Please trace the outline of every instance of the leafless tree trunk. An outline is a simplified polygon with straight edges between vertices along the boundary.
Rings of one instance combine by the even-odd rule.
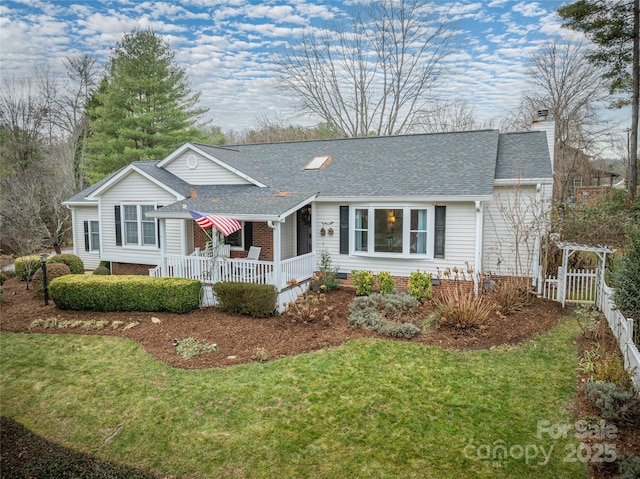
[[[426,5],[416,0],[384,0],[374,3],[354,17],[349,28],[326,29],[318,33],[306,33],[297,46],[285,50],[277,60],[281,68],[281,87],[300,101],[300,111],[317,115],[333,130],[344,136],[389,135],[410,131],[417,126],[429,102],[429,91],[441,76],[441,60],[446,54],[450,34],[445,24],[428,23],[429,10]]]
[[[513,127],[529,128],[538,110],[547,109],[555,124],[554,165],[554,200],[566,200],[569,180],[576,173],[588,174],[589,158],[598,157],[604,140],[612,130],[598,116],[598,108],[603,106],[608,94],[607,85],[599,69],[586,59],[587,45],[579,42],[560,44],[556,41],[551,41],[543,46],[532,58],[532,66],[528,72],[534,88],[524,95],[518,108],[510,114],[503,126],[509,129]]]
[[[0,138],[2,142],[0,178],[0,223],[2,227],[2,247],[13,253],[31,252],[43,247],[52,247],[59,253],[69,227],[69,210],[60,204],[83,187],[82,172],[78,166],[79,150],[83,138],[87,133],[83,110],[84,104],[91,87],[80,74],[74,76],[81,79],[72,88],[72,81],[62,84],[48,68],[43,67],[36,70],[31,80],[6,79],[0,92]],[[94,64],[85,59],[82,65],[88,65],[86,69],[81,68],[83,74],[89,75]]]

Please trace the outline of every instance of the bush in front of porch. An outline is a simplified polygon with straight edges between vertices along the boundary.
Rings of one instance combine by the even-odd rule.
[[[248,315],[254,317],[265,317],[271,315],[275,311],[278,292],[274,285],[244,283],[242,282],[220,282],[213,285],[213,290],[218,300],[218,306],[221,311],[232,314],[239,314]]]
[[[178,313],[185,313],[198,307],[200,301],[201,281],[177,278],[154,278],[146,276],[134,276],[118,275],[112,276],[90,275],[67,275],[52,280],[49,286],[49,293],[56,306],[62,309],[104,311],[166,311]]]

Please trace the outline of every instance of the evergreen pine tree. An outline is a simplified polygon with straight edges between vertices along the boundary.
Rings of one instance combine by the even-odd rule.
[[[134,30],[124,36],[121,42],[115,48],[109,61],[108,75],[89,103],[89,110],[91,134],[87,147],[87,175],[92,184],[133,161],[161,159],[185,142],[201,139],[202,133],[195,128],[195,123],[208,109],[197,107],[201,93],[193,93],[184,69],[175,63],[175,54],[167,43],[151,30]]]

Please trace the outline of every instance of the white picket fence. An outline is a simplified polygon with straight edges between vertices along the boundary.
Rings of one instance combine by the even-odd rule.
[[[603,294],[599,295],[597,307],[605,316],[612,331],[618,342],[620,350],[624,359],[625,367],[631,374],[634,384],[640,389],[640,352],[638,349],[638,343],[640,343],[640,335],[637,329],[634,339],[634,320],[627,318],[619,311],[614,302],[613,297],[614,290],[605,284],[603,287]]]
[[[607,320],[611,330],[618,341],[619,347],[624,359],[625,367],[630,373],[635,385],[640,389],[640,352],[637,347],[640,343],[640,332],[637,327],[634,335],[634,321],[625,317],[617,308],[613,299],[614,290],[602,282],[602,291],[598,294],[597,270],[567,270],[566,275],[566,289],[562,290],[565,283],[562,279],[564,272],[560,266],[557,276],[548,276],[542,286],[540,296],[554,301],[571,303],[594,304],[603,313]]]
[[[543,285],[541,296],[547,299],[562,302],[563,295],[565,302],[578,303],[593,303],[595,300],[597,284],[597,277],[596,270],[576,269],[571,269],[566,272],[566,290],[563,291],[563,282],[559,280],[562,278],[563,272],[562,267],[559,267],[557,276],[548,276]]]

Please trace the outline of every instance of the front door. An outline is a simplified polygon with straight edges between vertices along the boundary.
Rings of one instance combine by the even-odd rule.
[[[311,217],[311,206],[309,205],[298,210],[296,215],[297,227],[297,255],[299,256],[312,252],[312,240]]]

